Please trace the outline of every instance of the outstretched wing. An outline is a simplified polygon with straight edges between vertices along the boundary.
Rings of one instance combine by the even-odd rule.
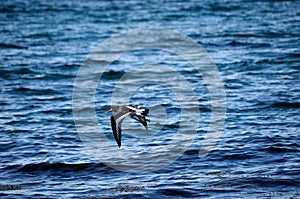
[[[125,118],[131,113],[129,112],[121,112],[116,114],[112,116],[111,117],[111,125],[114,136],[115,139],[119,147],[121,146],[122,127],[122,123]]]
[[[146,116],[143,117],[139,116],[137,118],[139,122],[143,124],[143,125],[148,131],[147,122],[148,121],[150,121],[144,117]]]
[[[147,124],[147,123],[149,120],[144,117],[149,113],[149,109],[142,109],[142,110],[132,113],[132,118],[138,121],[147,129],[148,129]]]

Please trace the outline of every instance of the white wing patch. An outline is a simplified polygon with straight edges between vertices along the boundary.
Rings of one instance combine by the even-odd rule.
[[[121,124],[122,122],[125,118],[126,117],[131,113],[129,112],[125,114],[116,119],[117,130],[119,128],[121,128]]]

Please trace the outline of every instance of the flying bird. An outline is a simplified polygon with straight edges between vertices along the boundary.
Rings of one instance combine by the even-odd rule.
[[[133,105],[129,104],[131,105],[121,106],[114,106],[109,110],[105,112],[115,112],[115,114],[111,116],[110,121],[111,119],[111,126],[114,137],[120,149],[121,145],[122,129],[122,123],[127,116],[136,120],[142,124],[147,130],[148,128],[146,123],[151,121],[150,120],[145,118],[149,112],[149,109],[144,109],[139,106]]]

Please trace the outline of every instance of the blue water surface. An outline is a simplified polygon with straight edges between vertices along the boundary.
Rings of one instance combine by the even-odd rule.
[[[246,0],[186,1],[69,1],[65,0],[55,1],[37,0],[27,1],[0,1],[0,177],[0,198],[175,198],[258,198],[300,198],[300,126],[299,122],[300,118],[300,1],[250,1]],[[103,125],[106,135],[114,142],[111,132],[109,116],[105,111],[110,108],[109,98],[117,81],[132,67],[145,63],[171,65],[194,86],[200,110],[200,122],[196,138],[179,159],[167,166],[151,172],[141,173],[124,172],[111,168],[87,152],[75,127],[72,111],[72,101],[73,87],[77,72],[88,54],[101,42],[120,32],[130,30],[136,28],[162,28],[178,31],[197,41],[208,53],[218,68],[226,90],[227,113],[224,128],[217,143],[207,156],[199,158],[199,148],[208,128],[211,115],[210,97],[204,81],[194,70],[190,69],[190,65],[174,55],[157,51],[138,51],[122,56],[119,61],[112,63],[103,76],[95,97],[99,123]],[[166,144],[176,134],[178,127],[178,102],[171,91],[158,85],[149,86],[132,94],[132,101],[152,108],[159,105],[166,110],[169,119],[156,140],[139,139],[131,135],[136,132],[124,133],[124,149],[134,143],[136,151],[149,149]],[[152,128],[160,125],[152,114]]]

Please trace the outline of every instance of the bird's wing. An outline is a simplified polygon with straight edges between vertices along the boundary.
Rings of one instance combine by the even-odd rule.
[[[123,121],[126,117],[127,116],[131,113],[129,112],[121,112],[119,113],[114,114],[116,115],[111,116],[111,125],[114,136],[115,139],[119,147],[121,146],[121,136],[122,128],[121,126]]]
[[[147,129],[148,129],[147,125],[147,121],[148,121],[150,120],[146,119],[144,115],[134,114],[133,113],[132,118],[138,121]]]

